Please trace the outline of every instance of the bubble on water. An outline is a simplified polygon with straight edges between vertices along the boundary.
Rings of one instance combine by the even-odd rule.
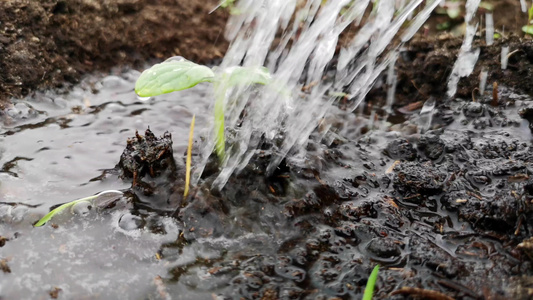
[[[102,86],[105,88],[117,88],[122,87],[129,84],[122,78],[117,76],[112,75],[105,77],[102,81]]]
[[[128,70],[122,74],[122,78],[130,82],[134,82],[138,79],[141,74],[142,73],[136,70]]]
[[[88,201],[81,201],[81,202],[74,204],[71,209],[71,213],[78,215],[84,216],[89,214],[92,207],[92,204]]]
[[[129,231],[139,229],[143,227],[145,222],[144,221],[141,217],[128,213],[122,215],[119,220],[119,227],[124,230]]]
[[[17,205],[17,206],[13,208],[11,213],[12,217],[12,222],[15,223],[19,223],[23,221],[28,211],[28,207],[20,205]]]
[[[118,103],[111,103],[107,105],[106,108],[107,109],[112,112],[115,113],[126,112],[128,108],[123,105]]]
[[[54,104],[58,107],[61,108],[66,108],[68,105],[68,101],[61,97],[57,97],[53,99]]]
[[[18,110],[18,117],[22,119],[29,118],[32,114],[33,109],[27,104],[22,102],[20,102],[15,104],[15,109]]]
[[[13,209],[11,205],[0,205],[0,220],[1,222],[10,223],[12,220],[12,209]]]
[[[142,97],[137,95],[137,99],[140,101],[145,102],[149,101],[152,97]]]

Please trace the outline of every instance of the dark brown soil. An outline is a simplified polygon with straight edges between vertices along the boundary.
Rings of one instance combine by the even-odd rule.
[[[485,39],[485,10],[481,8],[477,12],[475,20],[480,23],[471,49],[480,48],[479,58],[471,75],[459,80],[456,97],[472,99],[481,97],[478,90],[481,70],[488,71],[486,97],[491,90],[494,83],[500,86],[505,86],[526,94],[533,95],[533,87],[530,80],[533,75],[533,41],[531,36],[524,34],[521,29],[523,25],[527,24],[527,14],[522,12],[519,1],[500,0],[502,1],[487,1],[493,5],[494,25],[495,32],[501,33],[501,38],[495,39],[494,45],[487,45]],[[395,107],[399,108],[416,103],[420,104],[431,96],[441,100],[446,99],[447,83],[449,78],[464,38],[451,32],[460,31],[460,24],[464,24],[464,19],[460,17],[452,21],[445,15],[441,15],[434,13],[423,29],[409,42],[405,45],[405,49],[396,64],[397,82],[395,97]],[[384,84],[383,87],[372,90],[366,100],[376,107],[385,106],[388,87]],[[508,69],[501,70],[501,49],[505,46],[509,47]],[[451,22],[453,27],[446,31],[439,31],[435,29],[437,25],[446,22]],[[421,108],[414,104],[410,109]]]
[[[452,37],[442,36],[440,37],[422,38],[415,40],[408,45],[408,49],[397,63],[398,78],[397,105],[401,106],[414,102],[428,99],[431,95],[441,99],[447,93],[447,82],[463,40]],[[480,56],[475,68],[470,76],[460,79],[456,96],[463,98],[471,98],[474,91],[474,98],[479,96],[479,92],[475,89],[479,87],[480,75],[482,70],[488,71],[487,87],[492,87],[494,83],[512,88],[533,96],[533,87],[529,78],[533,75],[533,42],[514,35],[495,42],[493,46],[487,46],[484,39],[479,37],[475,39],[474,48],[480,48]],[[513,54],[509,56],[507,69],[502,70],[500,60],[502,46],[507,46]]]
[[[209,15],[209,11],[217,5],[218,0],[50,0],[35,1],[31,0],[9,0],[0,2],[0,84],[0,108],[12,97],[18,98],[26,95],[36,89],[61,87],[78,81],[83,74],[97,70],[107,71],[116,66],[139,66],[151,58],[163,58],[176,55],[180,55],[194,61],[205,62],[221,57],[228,46],[222,34],[228,14],[222,10],[218,10]]]

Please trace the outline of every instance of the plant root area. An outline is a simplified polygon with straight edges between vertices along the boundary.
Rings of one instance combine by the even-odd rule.
[[[184,167],[172,167],[167,163],[153,163],[163,167],[152,178],[148,166],[122,167],[123,178],[135,178],[133,206],[171,214],[184,224],[176,242],[162,245],[159,254],[171,262],[198,242],[221,251],[218,255],[201,257],[189,264],[169,268],[167,276],[161,279],[170,294],[179,293],[179,286],[185,282],[195,286],[210,286],[224,299],[360,299],[370,272],[375,264],[381,264],[375,299],[531,299],[533,295],[533,148],[531,143],[533,118],[532,91],[525,74],[531,73],[530,42],[511,36],[487,47],[482,39],[477,37],[474,47],[482,47],[480,58],[473,73],[460,81],[457,95],[447,100],[444,85],[454,63],[453,54],[460,46],[460,38],[426,39],[422,37],[408,45],[401,54],[396,69],[398,76],[397,101],[390,116],[379,107],[387,88],[378,85],[366,99],[364,112],[355,114],[343,110],[343,100],[324,118],[322,125],[332,125],[326,134],[319,130],[310,137],[305,158],[285,159],[273,175],[264,173],[269,161],[278,152],[275,143],[266,141],[242,172],[233,176],[221,191],[211,191],[211,185],[218,174],[216,157],[212,157],[199,184],[185,200],[182,196],[183,181],[174,184],[176,178],[184,178]],[[496,59],[503,43],[518,51],[509,58],[509,68],[503,71]],[[437,99],[430,118],[421,110],[425,101],[431,97]],[[479,72],[488,71],[487,89],[479,92]],[[122,158],[129,162],[128,153],[137,155],[130,144]],[[425,95],[413,86],[426,87]],[[126,174],[145,174],[137,177]]]
[[[0,82],[0,107],[4,106],[10,98],[20,98],[37,89],[52,88],[60,88],[79,81],[82,75],[95,71],[109,72],[112,68],[122,66],[142,67],[148,59],[156,58],[161,59],[178,55],[186,57],[191,60],[204,63],[222,57],[227,47],[223,34],[228,13],[220,9],[208,14],[218,4],[218,0],[110,0],[44,0],[40,1],[26,0],[8,0],[0,2]]]

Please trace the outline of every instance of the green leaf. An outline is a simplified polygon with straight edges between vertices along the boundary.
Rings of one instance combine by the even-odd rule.
[[[153,66],[142,73],[138,79],[135,86],[135,92],[142,97],[149,97],[184,90],[193,87],[199,83],[204,82],[210,82],[214,77],[213,71],[209,68],[181,58],[182,59],[171,59],[159,64]]]
[[[447,21],[446,22],[440,23],[439,22],[436,26],[436,29],[440,31],[444,30],[448,30],[451,26],[451,23]]]
[[[481,8],[485,9],[489,11],[493,11],[494,9],[494,5],[488,2],[482,1],[481,3],[480,1],[479,8]]]
[[[527,25],[522,27],[522,32],[523,30],[526,34],[533,35],[533,25]]]
[[[58,207],[51,211],[38,221],[33,227],[39,227],[43,225],[51,219],[55,215],[60,213],[66,209],[73,206],[78,203],[86,201],[89,202],[95,199],[100,198],[108,198],[111,196],[118,196],[123,194],[122,192],[114,190],[104,191],[96,195],[91,196],[76,200],[66,203]]]
[[[243,85],[260,84],[265,85],[269,83],[272,79],[269,72],[267,68],[263,67],[233,67],[225,70],[225,71],[229,76],[226,83],[222,83],[230,87],[238,85]]]
[[[218,5],[223,8],[231,7],[235,5],[235,0],[222,0],[220,4]]]
[[[532,19],[533,21],[533,4],[530,9],[528,11],[528,21],[529,23]]]
[[[374,288],[378,277],[379,269],[379,265],[376,265],[371,273],[371,274],[367,282],[367,283],[363,296],[363,300],[371,300],[373,296]]]

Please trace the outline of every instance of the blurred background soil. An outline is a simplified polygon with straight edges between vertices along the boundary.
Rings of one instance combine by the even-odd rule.
[[[220,9],[208,14],[218,4],[218,0],[20,0],[5,0],[0,2],[0,109],[4,106],[10,98],[20,98],[37,89],[52,88],[60,88],[76,82],[87,72],[98,71],[106,72],[117,66],[129,66],[138,67],[151,58],[164,58],[176,55],[180,55],[197,62],[207,62],[222,57],[227,47],[223,34],[228,13]]]
[[[223,35],[226,21],[229,15],[228,10],[218,9],[211,13],[220,0],[5,0],[0,2],[0,110],[12,98],[22,98],[34,90],[67,87],[77,82],[84,74],[95,71],[109,72],[112,68],[125,66],[140,69],[151,59],[164,59],[171,56],[179,55],[196,62],[209,63],[222,57],[228,45]],[[464,97],[470,94],[478,85],[481,69],[488,71],[488,84],[495,82],[533,94],[533,89],[528,78],[533,75],[533,43],[530,36],[524,35],[520,28],[528,22],[527,13],[522,12],[520,1],[512,0],[484,0],[475,17],[480,23],[473,47],[482,49],[473,74],[460,80],[457,95]],[[464,30],[464,1],[446,0],[444,6],[437,9],[416,36],[403,47],[403,53],[396,65],[398,80],[396,92],[396,105],[400,106],[426,99],[429,95],[442,96],[447,87],[446,83],[462,43]],[[484,36],[486,12],[494,15],[494,28],[499,37],[492,46],[486,46]],[[382,106],[386,99],[387,86],[374,88],[367,98],[375,105]],[[500,68],[500,52],[502,46],[509,46],[511,55],[507,71]],[[341,37],[340,45],[345,45],[358,30],[360,26],[352,25]],[[460,7],[452,17],[452,7]]]

